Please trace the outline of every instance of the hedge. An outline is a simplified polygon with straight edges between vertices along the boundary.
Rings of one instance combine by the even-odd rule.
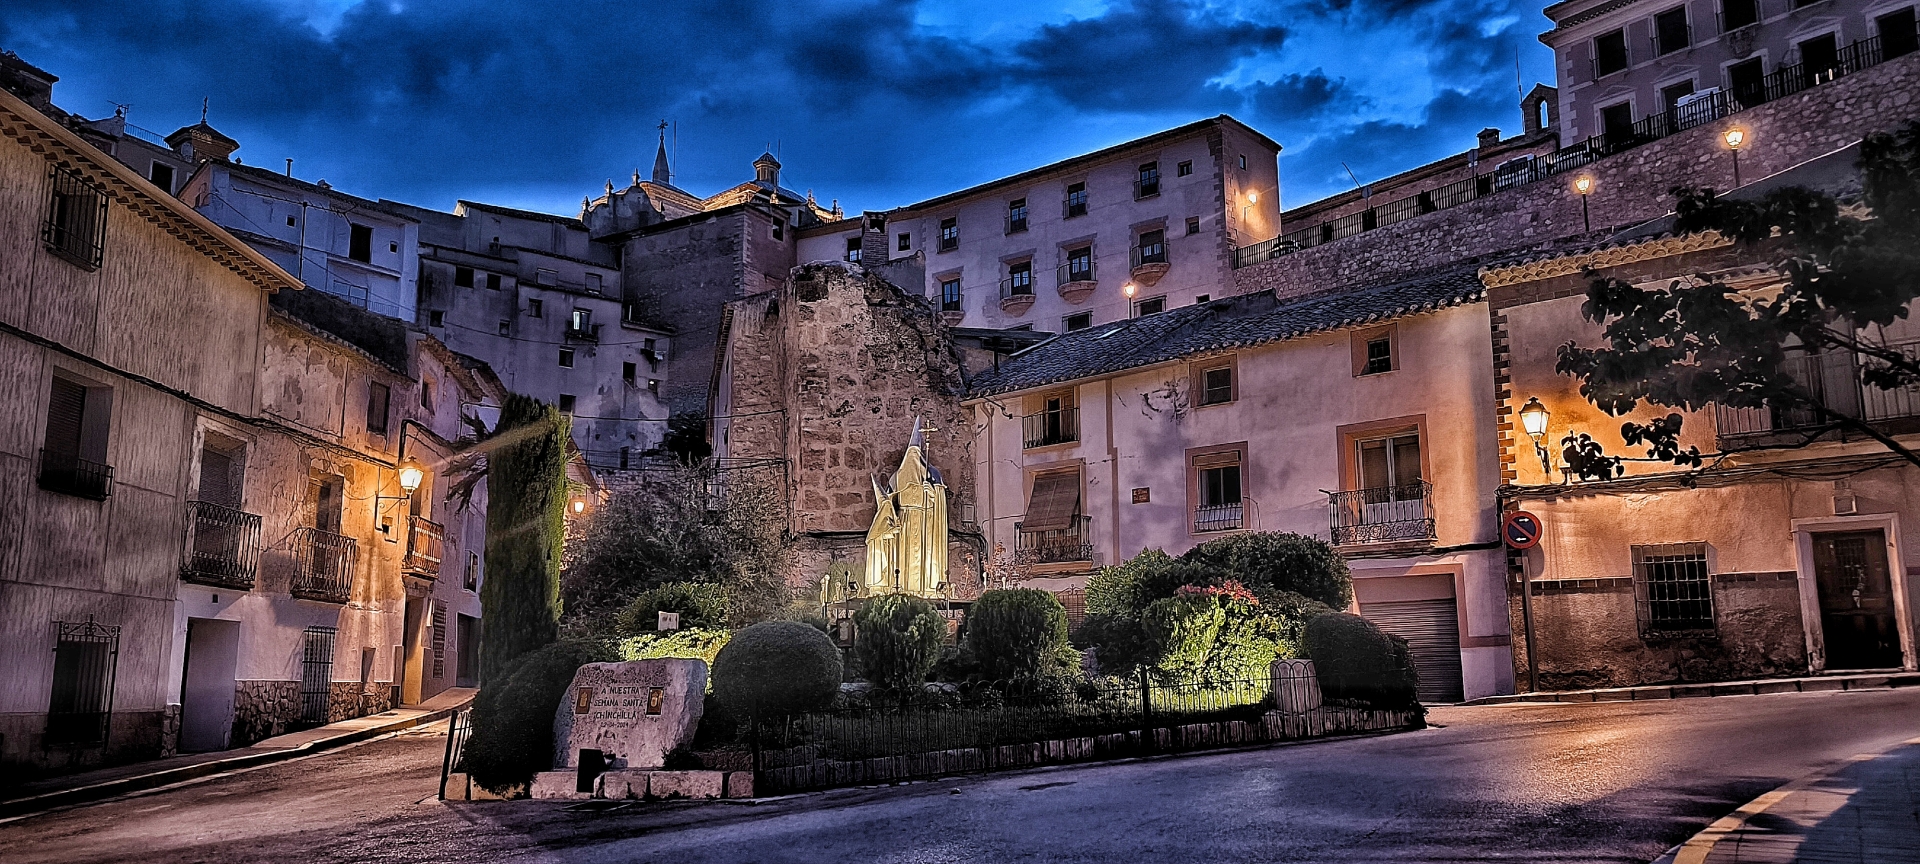
[[[536,773],[552,769],[554,746],[552,734],[556,712],[577,670],[586,663],[618,660],[609,646],[594,642],[559,642],[519,656],[481,686],[473,711],[473,733],[464,750],[462,764],[474,782],[497,793],[531,782]]]
[[[1346,613],[1328,613],[1315,618],[1305,627],[1306,653],[1314,661],[1317,678],[1326,699],[1355,702],[1379,709],[1400,709],[1416,706],[1418,676],[1405,641],[1386,633],[1373,623],[1359,616]]]
[[[926,600],[909,594],[889,594],[872,599],[855,612],[853,618],[855,628],[854,657],[863,678],[877,687],[892,690],[907,690],[924,682],[929,671],[939,658],[946,633],[946,623]]]
[[[985,591],[968,609],[966,618],[967,644],[980,666],[981,674],[990,679],[1032,678],[1061,672],[1070,663],[1071,651],[1067,644],[1067,618],[1063,605],[1050,593],[1039,589],[1017,588]]]
[[[737,632],[715,658],[712,671],[714,695],[736,715],[763,718],[809,711],[827,706],[838,691],[844,672],[839,650],[824,633],[806,624],[789,621],[770,621],[756,624]]]

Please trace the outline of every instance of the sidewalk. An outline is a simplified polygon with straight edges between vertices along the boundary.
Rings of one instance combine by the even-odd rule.
[[[1920,686],[1920,672],[1881,672],[1826,675],[1758,680],[1541,692],[1487,697],[1460,703],[1464,706],[1499,705],[1527,702],[1579,702],[1634,701],[1723,696],[1872,689],[1912,686]]]
[[[450,688],[420,704],[273,737],[243,748],[217,752],[190,754],[32,781],[9,790],[10,798],[0,802],[0,819],[32,813],[54,807],[83,803],[221,773],[295,758],[440,720],[471,704],[477,690],[470,688]]]
[[[1920,737],[1887,751],[1854,757],[1838,767],[1801,778],[1754,800],[1658,860],[1656,864],[1786,864],[1801,862],[1920,862]]]

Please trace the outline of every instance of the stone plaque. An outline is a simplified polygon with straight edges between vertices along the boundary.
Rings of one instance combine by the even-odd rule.
[[[708,672],[705,662],[695,659],[654,659],[637,661],[587,664],[578,670],[554,720],[555,769],[577,768],[583,748],[602,751],[607,769],[663,767],[665,754],[678,746],[691,742],[701,716]]]

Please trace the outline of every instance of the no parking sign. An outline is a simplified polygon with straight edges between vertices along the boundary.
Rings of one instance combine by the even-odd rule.
[[[1539,517],[1527,511],[1515,511],[1507,516],[1503,523],[1503,539],[1510,548],[1521,550],[1532,548],[1538,544],[1543,531],[1543,524]]]

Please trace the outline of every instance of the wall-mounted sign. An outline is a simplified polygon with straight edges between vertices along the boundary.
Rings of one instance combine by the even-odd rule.
[[[1131,499],[1133,504],[1142,504],[1150,502],[1150,487],[1140,487],[1138,488],[1133,488],[1131,494]]]
[[[1543,532],[1543,524],[1539,517],[1525,511],[1515,511],[1507,516],[1503,523],[1503,539],[1510,548],[1522,550],[1532,548],[1538,544]]]

